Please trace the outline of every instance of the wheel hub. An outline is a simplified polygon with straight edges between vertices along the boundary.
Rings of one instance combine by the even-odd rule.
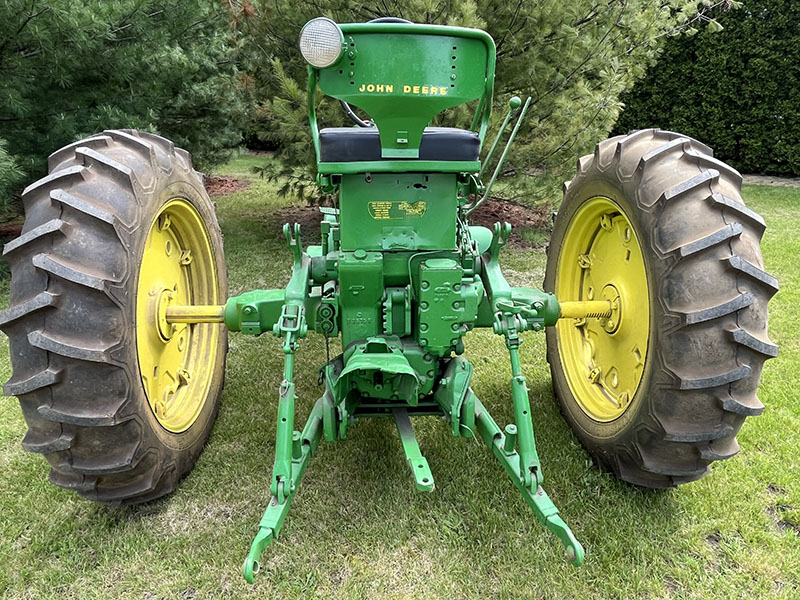
[[[612,334],[618,330],[622,319],[622,303],[619,293],[613,284],[607,284],[603,289],[601,293],[601,299],[609,302],[611,307],[611,316],[601,320],[601,324],[607,333]]]
[[[140,264],[137,303],[137,350],[142,383],[153,413],[164,428],[175,433],[188,429],[198,417],[207,397],[213,371],[211,367],[219,341],[219,325],[208,323],[186,324],[168,320],[167,310],[173,306],[211,305],[219,303],[216,266],[209,236],[201,217],[190,203],[180,198],[166,203],[158,213],[149,230]]]
[[[157,329],[162,341],[167,342],[172,338],[174,326],[167,321],[167,307],[174,303],[175,290],[171,289],[163,289],[156,296],[155,304],[156,304],[155,310]]]
[[[589,417],[602,423],[618,419],[632,404],[643,374],[649,335],[649,297],[644,260],[638,237],[630,221],[620,206],[609,198],[596,197],[586,201],[574,215],[565,235],[558,264],[555,293],[559,300],[575,301],[598,300],[609,302],[611,315],[598,318],[563,319],[556,325],[560,355],[565,375],[575,400]]]

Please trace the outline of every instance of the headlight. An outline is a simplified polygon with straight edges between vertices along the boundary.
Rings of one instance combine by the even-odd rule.
[[[329,67],[337,62],[343,53],[344,36],[338,25],[330,19],[323,17],[318,17],[307,22],[301,31],[299,39],[299,46],[304,59],[313,66],[319,68]]]

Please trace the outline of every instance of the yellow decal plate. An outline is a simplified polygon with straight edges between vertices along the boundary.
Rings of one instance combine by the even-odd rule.
[[[421,201],[410,203],[406,201],[373,201],[368,203],[368,208],[370,216],[376,220],[400,220],[421,218],[425,213],[427,209],[427,202]]]

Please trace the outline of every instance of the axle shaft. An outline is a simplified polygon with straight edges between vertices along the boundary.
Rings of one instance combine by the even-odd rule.
[[[611,301],[598,300],[596,301],[569,301],[559,302],[560,313],[558,318],[606,318],[611,317],[613,309]]]
[[[166,309],[166,321],[170,323],[220,323],[224,322],[224,313],[225,305],[198,305],[194,306],[186,305],[184,306],[168,306]]]

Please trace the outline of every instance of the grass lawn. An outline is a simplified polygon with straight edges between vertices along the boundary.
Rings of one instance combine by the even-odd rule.
[[[364,421],[353,428],[347,442],[319,445],[279,539],[263,555],[264,568],[255,587],[245,584],[239,571],[267,501],[272,460],[277,389],[282,375],[279,342],[273,337],[230,336],[227,382],[216,427],[194,470],[171,496],[142,506],[115,508],[96,505],[47,483],[47,462],[21,449],[25,426],[15,398],[3,398],[0,416],[0,596],[10,598],[554,598],[704,598],[799,598],[800,592],[800,417],[796,395],[800,362],[800,270],[800,190],[748,185],[744,197],[769,223],[763,247],[768,270],[780,279],[782,289],[771,303],[771,338],[781,346],[781,357],[766,364],[759,396],[767,407],[762,417],[748,419],[739,436],[741,455],[714,466],[711,477],[668,492],[644,491],[619,482],[594,468],[558,412],[550,387],[542,334],[526,333],[522,352],[523,368],[529,378],[538,446],[547,479],[546,488],[588,553],[580,570],[567,565],[557,539],[541,527],[489,451],[473,441],[452,438],[446,425],[433,417],[414,422],[437,483],[433,494],[416,493],[392,422]],[[273,197],[271,185],[257,180],[246,190],[217,199],[233,295],[254,288],[284,286],[291,262],[275,212],[285,203]],[[467,356],[477,365],[473,387],[501,425],[512,419],[507,354],[501,338],[478,331],[467,338]],[[321,338],[312,334],[301,346],[296,367],[301,424],[320,393],[316,370],[325,352]],[[514,283],[541,284],[545,260],[542,250],[506,249],[504,264]],[[222,174],[241,175],[262,158],[244,157],[223,168]],[[1,338],[0,381],[11,376],[6,339]],[[0,293],[3,307],[7,298],[7,282]],[[304,242],[315,241],[317,232],[308,232]]]

